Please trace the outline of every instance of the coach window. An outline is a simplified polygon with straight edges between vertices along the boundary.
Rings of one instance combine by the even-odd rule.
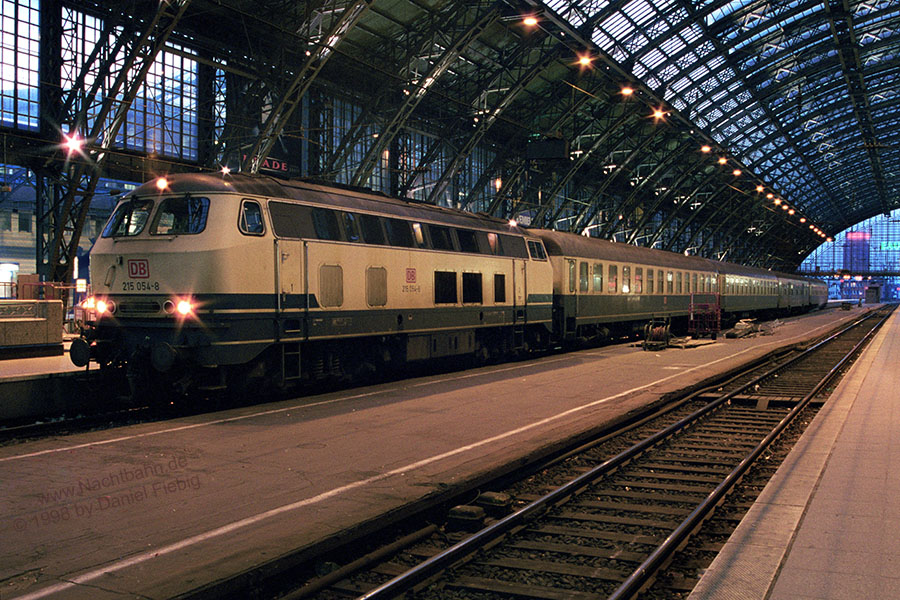
[[[593,266],[593,292],[603,292],[603,267],[602,263],[595,263]]]
[[[664,293],[664,272],[661,268],[657,272],[657,293],[662,294]]]
[[[635,270],[634,293],[639,294],[643,293],[643,269],[638,266]]]
[[[654,294],[654,269],[647,269],[647,294]]]
[[[204,198],[185,196],[178,198],[168,198],[163,201],[158,210],[150,233],[158,235],[200,234],[205,228],[210,200]]]
[[[341,238],[337,219],[334,211],[321,208],[313,208],[312,213],[312,218],[317,237],[322,240],[340,240]]]
[[[435,271],[434,276],[434,298],[435,304],[456,304],[457,300],[457,279],[456,272],[451,272]]]
[[[354,214],[346,212],[341,212],[341,221],[343,226],[345,237],[349,242],[360,242],[360,236],[357,224],[357,216]]]
[[[670,294],[674,293],[674,275],[672,271],[667,271],[667,280],[666,285],[667,293]]]
[[[479,253],[479,250],[475,231],[462,229],[457,229],[456,232],[459,245],[460,251],[470,253]]]
[[[506,278],[505,274],[494,274],[494,302],[498,304],[505,303],[506,301]]]
[[[414,247],[414,241],[409,222],[403,220],[391,218],[386,218],[384,222],[387,233],[389,244],[393,246],[409,248]]]
[[[618,293],[618,269],[616,265],[608,265],[608,276],[607,280],[608,292],[613,293]]]
[[[261,207],[258,202],[250,200],[243,200],[241,207],[241,211],[240,215],[239,228],[242,233],[249,235],[262,235],[264,232],[264,225]]]
[[[462,275],[462,302],[465,304],[480,304],[483,302],[482,273],[474,273],[464,272]]]
[[[631,292],[631,267],[627,266],[623,266],[622,273],[622,293],[626,294]]]
[[[574,293],[576,289],[576,264],[574,260],[567,260],[568,266],[568,290],[570,293]]]
[[[682,272],[676,272],[675,275],[676,276],[675,281],[675,294],[683,294],[683,276]]]
[[[363,241],[368,244],[385,245],[385,237],[382,227],[381,218],[373,215],[362,214],[359,218],[359,223]]]
[[[691,291],[695,293],[701,291],[698,287],[698,276],[695,272],[692,275],[692,286]]]
[[[579,262],[579,292],[589,292],[589,264],[585,262]]]

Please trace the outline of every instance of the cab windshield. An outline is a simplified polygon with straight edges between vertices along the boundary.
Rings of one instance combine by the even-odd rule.
[[[153,207],[152,200],[133,199],[120,204],[113,213],[102,233],[102,237],[106,238],[113,237],[126,237],[139,235],[146,225]]]
[[[185,196],[178,198],[166,198],[161,204],[158,210],[150,234],[155,235],[172,235],[195,234],[202,232],[206,225],[209,206],[209,199],[200,197]]]

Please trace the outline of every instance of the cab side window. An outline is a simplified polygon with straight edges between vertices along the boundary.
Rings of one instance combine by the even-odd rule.
[[[239,228],[242,233],[249,235],[263,235],[264,231],[264,225],[261,207],[258,202],[250,200],[243,200],[241,208]]]
[[[546,260],[547,256],[541,243],[537,241],[532,241],[528,240],[527,244],[530,255],[533,260]]]

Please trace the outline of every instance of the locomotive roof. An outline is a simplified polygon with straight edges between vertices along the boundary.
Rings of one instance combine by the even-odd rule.
[[[130,194],[135,195],[166,195],[174,193],[234,193],[268,197],[273,200],[287,199],[347,210],[359,210],[416,220],[433,221],[448,225],[491,230],[513,235],[525,233],[517,228],[511,228],[506,221],[485,215],[403,199],[393,198],[371,190],[338,186],[302,180],[283,180],[263,175],[247,175],[238,173],[226,175],[200,174],[179,174],[168,177],[168,185],[162,192],[156,187],[155,180],[144,184]]]

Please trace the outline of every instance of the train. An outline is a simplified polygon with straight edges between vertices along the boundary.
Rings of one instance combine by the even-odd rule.
[[[164,392],[282,389],[297,384],[372,374],[422,361],[458,357],[482,362],[554,347],[591,342],[638,331],[657,321],[685,323],[699,297],[711,301],[726,319],[752,315],[800,312],[824,305],[828,288],[817,280],[573,234],[527,227],[490,216],[391,197],[376,192],[308,181],[239,174],[182,174],[152,179],[121,198],[90,252],[91,297],[83,302],[88,316],[69,353],[76,366],[124,369],[133,395],[153,398]]]

